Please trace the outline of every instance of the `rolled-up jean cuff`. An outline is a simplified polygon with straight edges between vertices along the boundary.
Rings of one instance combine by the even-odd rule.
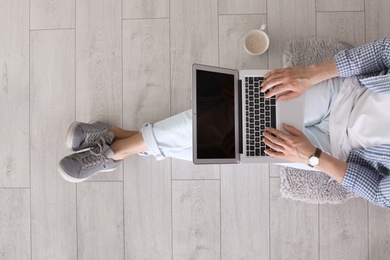
[[[153,128],[153,124],[151,123],[146,123],[142,126],[140,131],[147,146],[148,146],[149,150],[139,153],[139,155],[143,156],[147,156],[151,155],[155,157],[157,161],[158,160],[162,160],[166,158],[161,151],[158,146],[154,135]]]

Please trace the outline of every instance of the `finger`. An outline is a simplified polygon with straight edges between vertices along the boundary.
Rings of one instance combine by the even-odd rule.
[[[264,79],[265,77],[266,79],[272,76],[272,75],[280,73],[283,69],[274,69],[270,71],[264,75]]]
[[[267,128],[266,131],[286,141],[290,140],[290,135],[286,133],[271,127],[269,128]]]
[[[284,147],[273,142],[268,139],[264,138],[263,141],[265,144],[275,151],[282,152],[285,150]]]
[[[282,80],[278,80],[280,81],[276,83],[281,83],[270,89],[269,90],[265,96],[267,98],[269,98],[278,95],[283,95],[287,93],[294,92],[296,92],[293,90],[295,90],[293,86],[292,88],[292,85],[288,83],[287,82],[286,84],[284,79]]]
[[[266,79],[268,78],[273,74],[274,74],[276,70],[272,70],[270,71],[264,75],[265,80]]]
[[[261,86],[260,92],[264,93],[266,91],[274,87],[283,83],[284,81],[282,80],[284,80],[282,76],[276,76],[266,81],[268,82],[263,82],[263,84]]]
[[[277,69],[273,70],[269,72],[265,75],[264,76],[264,81],[262,82],[262,86],[267,84],[271,81],[278,78],[282,78],[283,76],[283,69]]]
[[[278,85],[273,88],[269,89],[268,92],[267,91],[264,97],[266,98],[270,98],[273,97],[277,95],[284,95],[282,94],[286,92],[281,89],[281,85]]]
[[[288,125],[284,123],[282,125],[284,129],[291,133],[291,134],[296,136],[300,136],[304,135],[303,132],[302,132],[294,127],[295,126]]]
[[[284,154],[282,153],[277,152],[270,150],[266,149],[268,150],[264,150],[265,153],[270,156],[276,158],[284,158]]]
[[[287,93],[294,92],[296,92],[296,90],[291,84],[287,83],[286,85],[284,80],[280,81],[280,83],[282,83],[276,86],[272,89],[270,89],[268,93],[267,93],[265,97],[268,98],[269,98],[276,95],[283,95]]]
[[[284,141],[282,139],[272,135],[270,133],[264,132],[263,131],[264,140],[267,140],[281,147],[283,148],[280,149],[277,150],[283,150]]]

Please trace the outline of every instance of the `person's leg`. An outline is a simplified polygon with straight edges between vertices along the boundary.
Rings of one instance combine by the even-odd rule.
[[[305,127],[305,132],[304,130],[305,135],[310,141],[313,145],[319,148],[323,151],[329,154],[331,154],[331,149],[330,138],[329,134],[328,134],[324,132],[320,129],[315,126],[310,126],[312,127]]]
[[[334,78],[320,83],[313,86],[305,93],[305,112],[304,116],[305,130],[305,134],[312,144],[330,154],[331,153],[331,149],[329,129],[329,118],[331,111],[340,89],[345,79],[343,78]]]
[[[114,152],[114,156],[111,158],[115,161],[117,161],[122,160],[131,155],[137,154],[148,150],[148,146],[146,144],[144,140],[141,132],[129,131],[127,131],[120,129],[120,131],[124,131],[119,135],[117,140],[113,142],[111,146],[110,147],[113,152]],[[119,128],[114,130],[118,132]]]
[[[148,148],[148,150],[140,154],[142,155],[153,155],[158,160],[160,160],[169,157],[183,160],[192,161],[192,113],[191,109],[175,115],[155,123],[154,124],[146,123],[141,129],[142,136]]]
[[[118,166],[120,161],[133,154],[153,155],[159,160],[169,157],[177,158],[185,160],[192,160],[192,114],[190,110],[157,122],[154,124],[148,123],[144,124],[140,131],[129,131],[114,126],[110,127],[105,124],[102,126],[83,123],[79,123],[71,129],[69,136],[69,142],[73,149],[90,148],[86,151],[72,154],[63,158],[58,165],[58,169],[63,178],[71,182],[82,182],[99,172],[106,171],[114,171]],[[88,138],[88,145],[83,145]]]
[[[94,144],[89,150],[72,154],[63,158],[58,164],[58,169],[62,177],[66,180],[72,182],[82,182],[99,172],[106,172],[115,170],[120,163],[120,161],[131,155],[144,152],[149,149],[144,140],[141,132],[137,131],[130,131],[122,129],[118,127],[105,125],[105,129],[101,129],[99,128],[97,133],[96,127],[90,124],[82,123],[79,124],[89,131],[72,131],[72,137],[77,140],[77,142],[71,141],[72,144],[85,143],[85,139],[91,139],[89,132],[93,132]],[[111,137],[107,140],[107,135]],[[74,146],[79,150],[79,147]]]
[[[110,127],[109,130],[114,133],[114,141],[110,147],[113,151],[115,155],[112,159],[116,161],[118,160],[122,160],[131,155],[137,154],[146,155],[153,155],[159,160],[169,157],[185,160],[192,160],[192,123],[191,110],[188,110],[155,123],[147,123],[142,127],[140,131],[131,131],[122,129],[118,127]]]
[[[115,126],[111,126],[108,130],[114,133],[114,140],[123,139],[125,139],[133,136],[139,133],[139,131],[127,130],[125,130],[121,128]]]
[[[313,86],[306,91],[305,96],[305,104],[304,123],[306,127],[316,126],[323,130],[329,134],[327,125],[321,126],[322,122],[329,117],[332,108],[335,101],[340,88],[343,83],[345,79],[343,78],[334,78],[319,83]]]

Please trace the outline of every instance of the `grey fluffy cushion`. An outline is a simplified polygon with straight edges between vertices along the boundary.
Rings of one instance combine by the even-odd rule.
[[[343,203],[348,200],[357,196],[344,188],[337,182],[322,172],[302,170],[288,167],[282,167],[280,174],[281,178],[281,185],[280,189],[282,197],[295,200],[302,201],[308,203],[315,203],[326,204],[324,203],[338,204]]]
[[[332,39],[309,38],[309,39],[294,40],[287,42],[284,47],[283,56],[283,67],[300,66],[308,66],[314,64],[323,62],[328,60],[332,58],[337,53],[342,50],[352,48],[352,45],[345,43],[338,42]]]
[[[322,204],[326,203],[339,204],[357,196],[351,193],[344,188],[337,182],[324,173],[316,171],[309,171],[286,167],[282,167],[280,174],[281,178],[281,185],[280,189],[282,197],[302,201],[309,203],[318,203]],[[284,67],[297,66],[306,66],[325,61],[331,59],[338,52],[344,49],[348,49],[353,46],[345,43],[341,43],[331,39],[327,39],[309,38],[311,39],[293,40],[286,44],[283,53],[283,63]]]

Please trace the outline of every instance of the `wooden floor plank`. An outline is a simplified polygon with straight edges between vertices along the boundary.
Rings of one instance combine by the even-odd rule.
[[[384,0],[370,0],[365,2],[365,24],[366,42],[370,42],[386,37],[390,36],[390,27],[386,25],[390,24],[390,18],[388,14],[390,9],[390,1]]]
[[[332,0],[316,0],[316,10],[320,12],[330,12],[351,11],[364,11],[364,4],[365,6],[364,0],[345,0],[341,2],[342,1]]]
[[[173,181],[172,186],[172,219],[173,227],[173,259],[220,259],[220,185],[219,180],[211,180],[187,181]]]
[[[124,259],[124,224],[123,183],[117,182],[108,182],[90,183],[87,182],[78,184],[77,189],[77,204],[78,256],[78,260],[87,259],[94,259],[98,260],[113,259],[119,260]]]
[[[0,187],[30,187],[29,160],[29,54],[29,2],[25,0],[2,0],[0,3],[0,75],[1,79],[0,98],[0,141],[6,148],[0,150]]]
[[[76,1],[74,0],[53,1],[43,0],[30,0],[31,18],[31,23],[30,28],[35,30],[38,29],[64,29],[75,28],[75,15]]]
[[[318,212],[318,205],[289,200],[282,198],[279,190],[280,184],[280,178],[271,178],[270,183],[270,259],[319,259],[319,234],[318,225],[319,221]]]
[[[145,122],[156,122],[170,116],[170,74],[169,19],[143,19],[141,20],[131,20],[123,22],[123,30],[124,86],[123,90],[124,110],[123,124],[126,129],[139,130]],[[172,259],[171,218],[171,159],[158,161],[153,157],[143,158],[136,155],[131,158],[126,159],[124,163],[124,187],[126,259]]]
[[[368,208],[369,209],[368,216],[368,227],[369,259],[385,259],[389,258],[390,254],[390,249],[388,246],[390,242],[390,210],[387,208],[382,208],[378,206],[374,205],[369,205]]]
[[[269,164],[244,164],[235,166],[223,166],[221,174],[221,241],[222,259],[226,260],[231,259],[268,259],[269,255],[269,235],[269,201],[270,197],[269,188]]]
[[[267,1],[265,0],[250,0],[243,2],[244,1],[234,0],[220,0],[219,3],[219,14],[264,14],[266,13],[266,9]]]
[[[131,20],[123,22],[123,99],[124,121],[125,128],[136,131],[140,129],[146,121],[153,123],[164,119],[170,116],[170,69],[169,64],[170,60],[169,33],[169,19],[146,19],[144,20]]]
[[[0,255],[1,259],[14,259],[27,260],[31,259],[31,236],[30,232],[31,228],[30,223],[30,189],[8,189],[0,188]]]
[[[141,18],[145,19],[150,18],[169,18],[169,0],[162,0],[158,1],[152,0],[123,0],[123,19],[137,19]]]
[[[164,161],[157,161],[153,158],[131,158],[125,162],[125,190],[124,194],[125,212],[126,259],[159,259],[164,260],[172,259],[171,198],[171,164],[169,159]]]
[[[68,127],[75,118],[75,30],[68,30],[50,31],[35,31],[31,33],[31,81],[30,85],[31,91],[31,206],[32,242],[32,259],[73,259],[77,258],[76,215],[76,190],[75,184],[66,182],[58,173],[57,164],[62,158],[70,153],[65,146],[65,138]]]
[[[192,64],[197,63],[218,66],[218,2],[215,0],[208,1],[194,0],[187,1],[173,0],[170,3],[171,10],[170,15],[170,28],[171,66],[171,115],[182,112],[191,108]],[[196,167],[190,162],[186,162],[178,160],[172,160],[172,176],[174,179],[178,178],[198,179],[200,178],[211,179],[219,178],[220,174],[219,170],[219,166],[208,166]]]
[[[122,126],[122,32],[121,13],[122,15],[121,0],[105,1],[81,0],[77,2],[76,18],[77,22],[76,27],[76,114],[76,120],[82,122],[101,121],[111,125]],[[90,179],[92,181],[119,181],[123,180],[123,169],[120,165],[114,172],[97,174]]]
[[[270,69],[282,67],[282,54],[284,45],[287,41],[299,38],[312,37],[316,36],[316,23],[315,0],[299,0],[295,1],[283,0],[275,0],[271,1],[268,1],[267,9],[268,29],[270,40],[270,46],[268,51],[269,59],[269,67]]]
[[[367,232],[368,228],[367,209],[367,201],[360,199],[353,199],[342,205],[320,205],[320,260],[343,259],[368,259],[368,236]]]
[[[341,42],[345,42],[354,46],[358,46],[365,43],[364,18],[364,12],[325,12],[323,13],[317,13],[317,36],[324,38],[331,38]]]

